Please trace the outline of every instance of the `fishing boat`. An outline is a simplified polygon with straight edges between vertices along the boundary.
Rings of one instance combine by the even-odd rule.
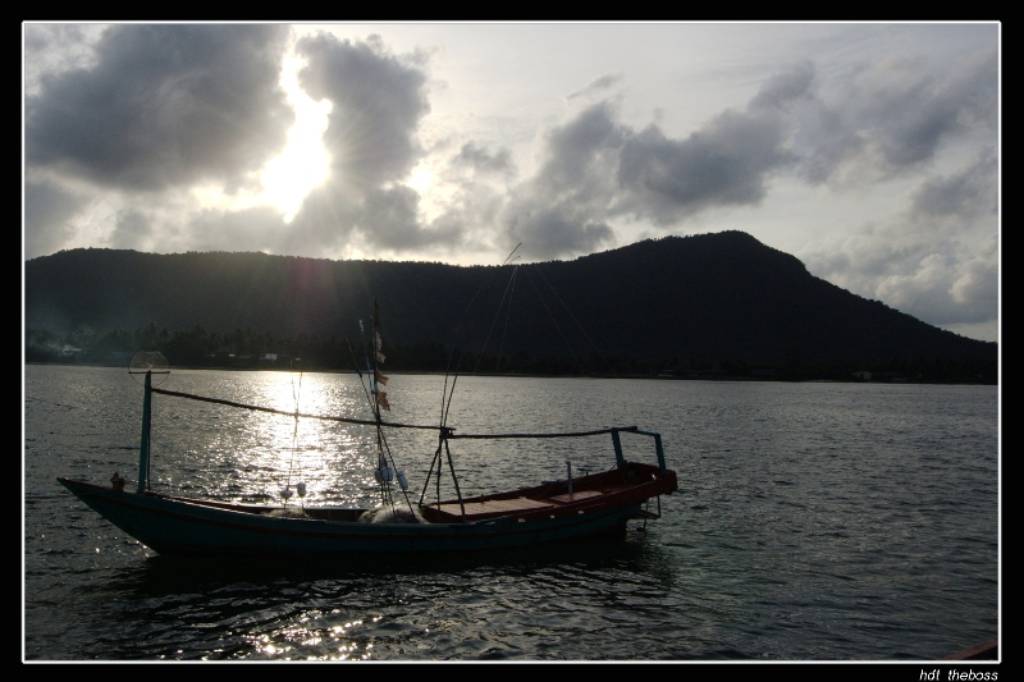
[[[390,410],[381,365],[384,360],[375,304],[372,342],[368,344],[366,377],[357,369],[374,417],[367,419],[290,412],[154,387],[153,376],[168,372],[150,365],[130,371],[144,376],[143,414],[136,490],[125,490],[125,481],[116,473],[109,486],[58,478],[61,484],[108,521],[161,555],[213,556],[352,557],[430,553],[437,554],[551,546],[573,540],[610,537],[623,538],[628,520],[660,518],[660,496],[677,490],[677,475],[667,467],[660,434],[631,426],[558,433],[459,433],[447,423],[455,381],[446,382],[439,425],[403,424],[383,420],[381,410]],[[321,419],[376,428],[377,432],[377,466],[374,470],[381,502],[373,508],[290,506],[291,485],[282,490],[282,505],[255,505],[182,497],[156,492],[150,488],[150,441],[152,405],[154,394],[309,419]],[[487,495],[462,497],[450,443],[462,440],[504,439],[610,438],[615,463],[608,471],[575,477],[569,461],[564,479]],[[437,446],[418,501],[413,501],[405,475],[397,467],[385,435],[389,429],[428,429],[438,432]],[[622,436],[651,438],[658,464],[627,461],[623,455]],[[446,460],[456,494],[455,499],[440,499],[440,478]],[[437,481],[435,501],[425,499],[432,480]],[[295,493],[306,494],[300,483]]]

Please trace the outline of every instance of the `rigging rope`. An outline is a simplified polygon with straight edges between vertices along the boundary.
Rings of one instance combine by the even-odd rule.
[[[555,316],[550,309],[543,293],[538,288],[535,282],[531,278],[530,282],[549,317],[573,358],[577,366],[582,370],[582,364],[575,350],[562,330]]]
[[[382,421],[381,426],[393,428],[406,428],[437,431],[441,431],[445,439],[540,438],[578,437],[606,434],[614,432],[630,432],[638,430],[638,426],[616,427],[580,432],[481,434],[455,434],[453,427],[445,427],[408,424]],[[252,410],[292,417],[297,413],[270,408],[245,404],[237,402],[156,388],[151,388],[153,393]],[[377,426],[376,421],[304,413],[298,412],[298,417],[370,426]]]
[[[443,390],[441,404],[441,425],[442,429],[446,428],[447,421],[453,395],[459,376],[464,355],[460,354],[453,347],[445,374],[445,391],[448,391],[448,379],[452,372],[453,363],[455,367],[450,391],[446,394]],[[463,312],[461,318],[456,326],[456,333],[459,331],[471,308],[489,283],[488,279],[484,279],[470,300]],[[495,278],[500,274],[502,267],[519,257],[515,255],[523,243],[519,242],[509,253],[500,266],[496,269]],[[508,291],[510,281],[507,285],[498,308],[499,313]],[[480,355],[482,355],[483,348],[478,356],[477,369],[479,368]],[[498,318],[497,313],[491,329],[493,331],[494,324]],[[513,269],[513,277],[518,266]],[[458,362],[454,361],[458,354]],[[488,341],[490,336],[490,332],[488,332]],[[486,348],[487,340],[483,346]]]
[[[598,345],[580,322],[571,309],[566,303],[559,293],[557,289],[553,286],[544,273],[544,268],[541,266],[537,266],[536,271],[545,285],[549,288],[556,300],[566,312],[572,321],[574,322],[584,338],[596,353],[601,353],[600,349]]]
[[[213,398],[152,387],[151,391],[159,394],[240,408],[287,416],[322,420],[370,426],[376,426],[378,422],[374,420],[369,420],[313,414],[298,412],[291,412],[260,406],[251,405],[223,399]],[[436,425],[420,425],[381,421],[380,425],[392,428],[405,428],[437,431],[447,429]]]
[[[296,388],[294,373],[291,377],[292,390],[295,403],[292,453],[289,466],[288,474],[284,491],[285,506],[291,495],[290,483],[291,481],[297,449],[297,438],[299,426],[299,409],[301,392],[302,376],[302,371],[300,368],[298,387]]]
[[[507,299],[511,307],[510,293],[514,288],[514,283],[519,266],[515,266],[510,274],[488,331],[480,350],[477,354],[473,372],[479,371],[483,358],[501,314],[501,311]],[[442,427],[446,427],[452,400],[454,395],[455,387],[460,376],[459,369],[461,362],[461,357],[452,382],[447,402],[442,417]],[[519,248],[518,244],[509,255],[502,267],[512,258],[512,254]]]
[[[515,288],[519,266],[516,266],[513,270],[510,280],[511,290],[509,295],[505,321],[504,325],[496,353],[497,358],[496,363],[496,371],[500,369],[502,355],[502,351],[507,334],[512,310],[512,305],[514,298]]]

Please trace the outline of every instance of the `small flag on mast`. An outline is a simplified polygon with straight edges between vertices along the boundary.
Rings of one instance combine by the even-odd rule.
[[[390,411],[390,406],[387,398],[387,394],[378,387],[386,385],[388,381],[388,377],[382,374],[376,365],[374,368],[374,381],[373,390],[375,397],[376,404],[383,409]],[[374,351],[376,364],[385,363],[386,357],[383,352],[383,342],[379,327],[379,314],[378,305],[375,299],[374,304],[374,315],[373,320],[374,328],[373,332],[374,336]]]

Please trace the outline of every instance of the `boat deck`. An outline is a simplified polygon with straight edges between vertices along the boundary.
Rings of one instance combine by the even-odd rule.
[[[465,514],[476,518],[512,514],[518,512],[531,512],[546,508],[555,508],[605,494],[603,490],[588,490],[542,498],[517,497],[506,499],[493,499],[478,501],[465,501]],[[440,514],[462,517],[462,508],[458,502],[447,502],[440,505]],[[434,505],[430,508],[438,511],[438,506]]]
[[[583,513],[609,505],[636,504],[663,493],[669,493],[676,489],[675,473],[663,472],[653,466],[634,463],[629,463],[624,467],[575,479],[573,492],[569,492],[567,481],[552,481],[533,488],[526,488],[502,494],[466,498],[463,503],[450,499],[422,506],[421,510],[427,521],[446,523],[483,520],[506,516],[521,515],[526,518]]]

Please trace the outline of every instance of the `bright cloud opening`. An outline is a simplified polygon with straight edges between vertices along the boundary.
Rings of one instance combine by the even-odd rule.
[[[295,121],[288,133],[288,142],[283,152],[266,163],[261,172],[260,177],[265,200],[282,214],[285,222],[290,223],[301,208],[304,200],[310,192],[324,183],[330,175],[331,158],[323,142],[323,135],[328,125],[328,118],[333,106],[329,100],[314,101],[300,86],[298,76],[306,61],[291,50],[284,57],[280,82],[295,113]]]

